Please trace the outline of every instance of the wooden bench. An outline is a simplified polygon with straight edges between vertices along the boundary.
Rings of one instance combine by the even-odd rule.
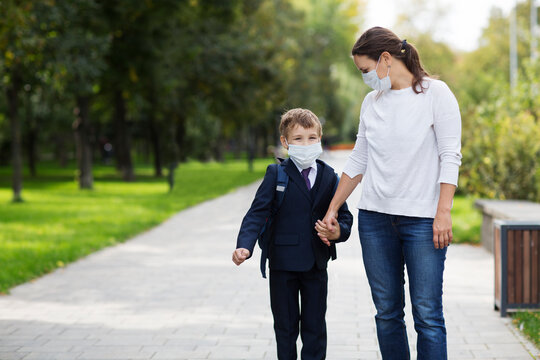
[[[474,204],[483,211],[482,234],[482,245],[494,254],[495,274],[495,308],[500,311],[501,316],[506,316],[507,311],[515,311],[521,309],[540,309],[540,204],[524,201],[479,200]]]
[[[483,217],[481,231],[481,241],[484,248],[493,253],[494,249],[494,235],[493,231],[494,227],[494,220],[498,219],[503,220],[534,221],[540,221],[540,204],[528,201],[516,200],[491,200],[481,199],[475,201],[475,206],[482,211]]]

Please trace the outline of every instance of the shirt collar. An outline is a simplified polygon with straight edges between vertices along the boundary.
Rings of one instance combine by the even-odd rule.
[[[317,168],[317,164],[316,161],[314,161],[309,168],[311,168],[315,170],[316,172]],[[299,172],[302,172],[303,169],[302,169],[293,161],[294,164],[297,168]]]

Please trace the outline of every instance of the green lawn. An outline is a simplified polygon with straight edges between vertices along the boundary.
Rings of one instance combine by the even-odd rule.
[[[11,203],[12,194],[8,167],[0,169],[0,293],[7,293],[10,288],[53,270],[101,248],[121,242],[138,233],[160,223],[176,212],[208,199],[214,198],[242,185],[250,183],[263,176],[270,158],[255,161],[254,171],[249,173],[246,161],[228,161],[224,164],[190,162],[179,166],[176,172],[174,192],[169,193],[166,180],[153,178],[151,167],[140,167],[136,169],[137,181],[132,183],[122,182],[112,166],[95,166],[95,188],[91,191],[80,191],[75,180],[76,169],[72,167],[65,169],[49,165],[37,168],[39,176],[35,179],[25,178],[23,186],[24,203]]]
[[[536,346],[540,348],[540,313],[538,312],[519,311],[513,315],[513,322]]]
[[[480,244],[480,233],[482,218],[481,212],[474,208],[474,198],[460,195],[454,198],[452,213],[453,233],[454,243],[467,243]]]

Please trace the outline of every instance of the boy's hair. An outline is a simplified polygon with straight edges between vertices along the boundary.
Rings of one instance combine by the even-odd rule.
[[[280,134],[284,137],[287,138],[289,131],[298,125],[306,129],[314,127],[316,128],[319,136],[322,136],[322,127],[321,123],[318,118],[314,113],[309,110],[300,108],[297,108],[286,111],[281,117],[281,121],[279,127]]]

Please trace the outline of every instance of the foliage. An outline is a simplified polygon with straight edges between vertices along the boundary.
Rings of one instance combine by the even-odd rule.
[[[249,183],[262,176],[269,159],[260,159],[255,164],[255,171],[248,172],[245,163],[240,161],[230,161],[223,164],[190,162],[181,165],[176,173],[176,188],[169,194],[166,182],[152,177],[152,169],[148,167],[137,167],[139,181],[132,183],[123,183],[112,166],[98,166],[95,170],[95,191],[80,192],[74,179],[75,167],[60,168],[53,165],[44,165],[39,168],[39,176],[35,179],[25,179],[27,202],[19,204],[7,204],[10,198],[9,185],[9,169],[0,167],[0,216],[2,220],[0,227],[0,293],[7,292],[9,288],[53,270],[101,248],[121,242],[142,231],[158,224],[177,211],[223,194],[239,186]]]
[[[45,0],[38,2],[1,1],[0,8],[5,15],[0,21],[0,68],[3,72],[2,91],[11,86],[14,75],[22,80],[15,91],[21,99],[27,96],[22,126],[23,138],[44,157],[54,158],[63,163],[76,155],[72,125],[81,124],[73,110],[89,105],[84,136],[96,155],[102,151],[103,142],[114,139],[114,158],[124,158],[129,169],[129,156],[150,158],[141,152],[152,152],[158,175],[158,162],[171,163],[190,158],[222,159],[224,152],[230,149],[240,153],[251,145],[259,154],[276,141],[276,121],[285,109],[300,106],[311,108],[326,122],[325,129],[339,139],[344,115],[351,108],[350,97],[343,96],[332,70],[336,64],[349,63],[348,53],[361,19],[361,1],[345,0],[252,0],[218,1],[213,0],[175,1],[78,0],[70,1]],[[7,103],[0,99],[0,149],[8,148],[10,140],[5,123]],[[5,164],[8,158],[3,151],[0,160]]]
[[[523,199],[535,201],[540,201],[540,193],[538,185],[540,181],[540,127],[538,121],[540,114],[540,97],[537,80],[540,75],[540,62],[526,65],[521,81],[515,89],[509,89],[508,85],[499,85],[493,88],[489,98],[494,101],[487,101],[476,107],[472,115],[467,118],[468,122],[464,124],[463,141],[463,148],[462,185],[469,192],[490,198],[511,199]]]
[[[521,331],[538,347],[540,347],[540,312],[522,311],[514,313],[512,321],[517,328]]]

